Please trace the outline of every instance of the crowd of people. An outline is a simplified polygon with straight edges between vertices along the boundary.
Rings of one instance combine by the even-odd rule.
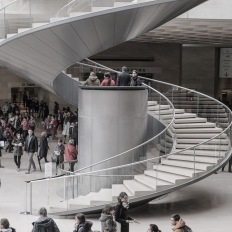
[[[128,215],[129,203],[128,196],[125,192],[121,192],[118,197],[118,202],[115,208],[110,205],[106,205],[102,211],[99,221],[101,222],[101,228],[101,232],[129,232],[129,225],[132,223],[140,223]],[[38,212],[38,220],[32,223],[32,232],[60,232],[59,228],[53,219],[47,216],[47,212],[46,208],[42,207]],[[75,216],[74,228],[73,232],[92,232],[93,223],[85,218],[85,214],[80,213]],[[183,219],[181,218],[179,214],[175,214],[171,216],[171,224],[173,232],[192,232],[191,228],[187,226]],[[17,232],[14,228],[10,227],[9,220],[5,219],[1,219],[0,232]],[[161,231],[156,224],[149,224],[146,232],[161,232]],[[100,231],[94,230],[96,232],[100,232]]]
[[[89,86],[131,86],[141,86],[142,82],[142,80],[138,75],[137,71],[135,70],[134,69],[131,75],[128,72],[128,71],[127,67],[123,66],[122,68],[122,72],[120,72],[117,76],[117,78],[112,77],[111,73],[109,72],[104,73],[104,79],[101,81],[94,72],[91,72],[89,77],[88,78],[84,83],[84,85]]]
[[[54,103],[54,107],[53,114],[50,113],[46,102],[42,101],[38,104],[38,99],[33,100],[24,93],[23,100],[24,108],[21,113],[18,105],[14,103],[10,103],[6,102],[2,109],[0,107],[0,158],[2,155],[2,149],[5,149],[5,152],[9,153],[13,153],[16,169],[19,173],[21,165],[21,158],[25,151],[28,155],[28,166],[26,174],[30,174],[31,172],[36,171],[36,166],[33,158],[36,154],[40,165],[40,160],[43,159],[48,163],[47,156],[49,148],[48,139],[49,137],[53,140],[58,140],[58,144],[56,146],[53,153],[54,155],[53,160],[57,166],[64,162],[65,159],[70,162],[70,171],[74,171],[75,162],[71,162],[77,160],[78,130],[78,111],[72,112],[69,107],[60,108],[57,102]],[[42,131],[39,143],[35,132],[37,129],[37,124],[40,117],[41,121]],[[59,129],[63,138],[59,140],[57,137],[57,132]],[[65,149],[66,139],[69,138],[68,144]]]

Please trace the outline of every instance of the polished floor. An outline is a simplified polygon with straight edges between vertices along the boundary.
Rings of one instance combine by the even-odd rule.
[[[135,232],[140,232],[147,231],[148,224],[153,223],[158,225],[163,232],[171,231],[170,216],[174,213],[179,213],[194,232],[232,232],[230,223],[232,219],[232,173],[220,172],[217,175],[215,174],[202,181],[168,195],[162,199],[153,202],[136,209],[131,210],[130,215],[139,221],[141,224],[130,224],[130,231]],[[38,171],[30,175],[26,175],[27,159],[26,155],[23,155],[22,162],[21,171],[17,173],[12,154],[3,152],[2,163],[5,167],[0,169],[0,177],[1,181],[0,194],[0,218],[4,217],[9,218],[12,227],[16,228],[18,232],[30,232],[32,227],[31,224],[38,216],[26,215],[20,215],[20,212],[24,211],[24,181],[43,177],[44,173]],[[73,232],[74,220],[70,219],[55,219],[59,227],[62,232]],[[93,230],[100,231],[100,222],[98,221],[99,215],[91,215],[87,217],[94,223]],[[49,142],[51,149],[55,146],[55,142]],[[35,201],[40,205],[40,198]],[[42,166],[45,164],[42,161]]]

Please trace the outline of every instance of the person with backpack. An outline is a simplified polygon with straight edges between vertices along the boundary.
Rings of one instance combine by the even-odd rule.
[[[10,224],[8,220],[9,219],[3,218],[0,220],[0,232],[16,232],[16,230],[14,228],[10,227]]]
[[[74,226],[74,228],[75,228],[73,232],[92,232],[91,228],[92,228],[93,223],[91,221],[87,221],[85,216],[83,216],[85,215],[80,213],[76,215],[75,218],[76,222]]]
[[[99,221],[101,221],[101,232],[106,232],[104,231],[111,232],[116,232],[117,230],[117,226],[116,221],[115,223],[113,216],[114,218],[115,208],[110,205],[106,205],[102,211],[101,218],[100,216]]]
[[[60,231],[54,220],[51,218],[47,217],[47,212],[46,208],[42,207],[38,212],[39,219],[36,221],[32,223],[33,227],[32,232],[60,232]]]
[[[172,227],[173,232],[192,232],[191,228],[186,225],[184,221],[180,216],[179,214],[176,214],[172,215],[171,219],[171,223],[173,227],[173,229]]]

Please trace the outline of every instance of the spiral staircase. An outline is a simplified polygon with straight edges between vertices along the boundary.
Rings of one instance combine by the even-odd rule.
[[[220,102],[210,97],[192,90],[160,81],[143,78],[149,82],[155,85],[156,89],[144,84],[150,91],[148,102],[148,115],[158,120],[165,127],[162,131],[141,145],[110,158],[115,159],[123,155],[130,155],[131,150],[135,152],[142,150],[140,161],[115,167],[108,167],[100,170],[88,171],[92,167],[96,167],[99,163],[77,170],[69,175],[62,176],[47,180],[36,180],[27,182],[30,186],[30,213],[35,212],[39,206],[33,199],[40,199],[39,204],[47,204],[50,213],[62,216],[72,215],[78,212],[90,213],[100,211],[105,203],[116,204],[116,198],[121,191],[127,192],[130,198],[131,205],[135,207],[178,189],[194,183],[212,174],[227,162],[231,154],[231,111]],[[10,23],[14,15],[8,8],[20,4],[17,0],[2,9],[4,16],[4,29],[0,46],[0,64],[26,79],[35,83],[77,106],[78,88],[81,83],[67,75],[63,70],[77,62],[112,47],[135,38],[161,25],[203,2],[205,0],[106,0],[72,1],[68,3],[60,0],[53,13],[49,12],[46,7],[46,1],[29,1],[22,6],[18,5],[18,13],[22,15],[18,28],[11,27]],[[91,180],[99,182],[99,191],[89,191],[85,196],[78,193],[78,183]],[[46,199],[42,199],[39,191],[32,193],[33,185],[41,185],[41,192],[46,184],[48,190]],[[126,169],[130,170],[128,175],[114,175],[114,170]],[[101,186],[102,177],[112,181],[110,186]],[[37,13],[33,14],[33,8],[37,8]],[[99,162],[105,164],[107,160]],[[26,206],[29,201],[26,197]]]

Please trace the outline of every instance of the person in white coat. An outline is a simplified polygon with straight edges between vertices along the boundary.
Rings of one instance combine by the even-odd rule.
[[[66,143],[65,140],[66,142],[66,137],[69,136],[69,131],[70,123],[68,118],[67,117],[64,121],[63,130],[62,135],[64,136],[63,143],[66,144]]]

